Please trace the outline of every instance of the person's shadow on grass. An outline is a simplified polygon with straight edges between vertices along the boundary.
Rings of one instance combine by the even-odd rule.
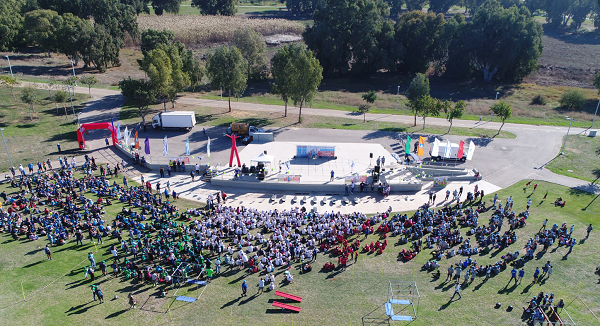
[[[446,308],[450,306],[450,304],[454,301],[450,298],[448,302],[441,306],[438,310],[439,311],[445,310]]]
[[[522,291],[521,294],[523,294],[528,293],[530,289],[533,285],[533,283],[529,283]]]

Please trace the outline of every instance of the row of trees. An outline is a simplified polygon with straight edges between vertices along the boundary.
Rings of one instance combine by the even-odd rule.
[[[531,15],[525,6],[505,8],[497,1],[487,1],[477,8],[471,21],[467,22],[462,14],[458,14],[447,21],[442,14],[426,13],[414,11],[401,15],[395,23],[385,18],[389,13],[389,7],[380,0],[330,0],[314,13],[314,25],[305,31],[304,38],[307,45],[315,54],[323,66],[325,76],[366,76],[381,69],[409,73],[425,73],[432,65],[439,74],[460,78],[479,76],[488,81],[495,79],[513,81],[521,79],[537,68],[537,62],[543,51],[542,39],[543,31],[541,26]]]
[[[123,45],[123,39],[127,33],[135,39],[139,35],[136,17],[135,7],[123,0],[102,0],[59,1],[43,0],[36,1],[14,0],[3,0],[0,4],[0,50],[7,51],[18,47],[30,45],[38,47],[50,55],[52,51],[65,54],[76,63],[81,59],[86,67],[93,66],[103,72],[107,67],[120,65],[119,58],[119,52]]]

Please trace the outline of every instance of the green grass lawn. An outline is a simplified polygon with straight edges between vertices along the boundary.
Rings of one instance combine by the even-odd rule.
[[[567,248],[553,249],[525,265],[526,275],[521,285],[507,287],[509,271],[505,271],[485,282],[479,277],[462,291],[462,300],[449,302],[453,285],[434,279],[420,268],[431,257],[427,249],[410,262],[398,262],[398,252],[408,245],[398,246],[396,237],[387,238],[389,245],[383,255],[360,255],[359,260],[345,271],[326,273],[318,271],[326,261],[336,262],[336,258],[320,252],[313,271],[307,274],[299,274],[299,265],[293,265],[294,284],[277,287],[283,291],[303,297],[300,314],[281,313],[271,305],[274,294],[254,295],[259,276],[236,271],[222,274],[209,284],[201,298],[192,304],[172,300],[171,293],[167,299],[158,297],[159,288],[111,277],[98,277],[97,282],[105,294],[106,304],[94,303],[89,286],[93,283],[83,278],[83,269],[88,251],[95,251],[96,247],[89,242],[79,249],[70,242],[63,246],[53,248],[53,261],[46,261],[43,249],[45,239],[34,241],[13,241],[9,235],[0,235],[2,250],[0,254],[0,310],[5,320],[15,324],[62,325],[66,324],[161,325],[169,323],[177,325],[229,325],[252,324],[279,325],[359,325],[367,319],[377,323],[385,323],[383,304],[387,297],[387,282],[391,280],[416,281],[420,292],[419,316],[413,325],[486,325],[523,324],[521,307],[538,291],[552,292],[567,303],[567,310],[578,325],[590,325],[596,322],[583,301],[597,314],[600,308],[599,276],[593,273],[597,263],[596,249],[600,243],[599,231],[595,230],[589,239],[584,239],[586,226],[594,221],[599,212],[597,196],[542,182],[534,194],[521,182],[497,193],[501,199],[513,194],[516,212],[523,211],[528,197],[532,198],[531,216],[526,227],[517,230],[518,241],[505,250],[474,258],[481,264],[495,262],[507,251],[521,250],[529,237],[536,233],[545,217],[549,219],[549,224],[575,224],[575,236],[579,242],[570,255],[566,256]],[[555,268],[552,277],[537,284],[529,284],[535,267],[540,267],[549,259]],[[105,239],[104,245],[97,246],[96,260],[108,259],[107,249],[114,239]],[[128,311],[126,296],[131,291],[139,302],[138,310]],[[121,203],[107,208],[106,220],[110,222],[121,208]],[[250,284],[248,297],[240,298],[240,284],[245,279]],[[550,203],[559,195],[568,202],[564,208],[555,207]],[[443,276],[448,265],[465,257],[456,257],[441,261]],[[185,287],[177,295],[195,295],[195,288]],[[490,212],[480,216],[480,223],[485,225]],[[180,207],[195,206],[191,202],[179,201]],[[277,269],[277,283],[281,282],[283,270]],[[378,240],[378,235],[372,235],[362,243]],[[547,189],[549,193],[548,200],[540,202]],[[504,311],[509,304],[516,308],[511,312]],[[502,303],[502,309],[493,309],[496,302]],[[0,190],[13,191],[2,184]],[[27,301],[23,301],[21,282]],[[486,194],[487,201],[494,194]]]
[[[596,182],[600,176],[600,139],[597,137],[589,137],[582,135],[570,135],[567,139],[563,155],[559,155],[550,163],[545,167],[555,173],[560,174],[576,178],[592,182]]]
[[[70,102],[64,103],[67,108],[68,117],[65,117],[65,111],[60,104],[57,112],[55,104],[48,99],[49,91],[41,89],[37,90],[39,102],[34,106],[33,122],[30,119],[27,104],[20,102],[19,98],[21,89],[16,87],[14,91],[17,101],[15,101],[9,89],[0,87],[0,127],[4,129],[4,135],[13,164],[16,168],[20,164],[27,165],[30,161],[35,164],[39,161],[49,159],[57,159],[58,155],[56,144],[60,143],[62,150],[62,155],[72,155],[74,150],[78,148],[76,135],[77,125],[77,119],[73,117],[73,108],[71,108]],[[75,113],[79,113],[89,98],[87,94],[74,94],[73,101]],[[6,152],[3,147],[0,151],[0,171],[9,171],[10,165]]]
[[[245,122],[258,127],[280,128],[284,127],[330,129],[363,130],[378,130],[396,132],[439,134],[443,135],[447,134],[471,137],[492,137],[513,139],[517,137],[512,133],[502,130],[497,136],[497,130],[478,128],[453,127],[448,134],[448,127],[427,125],[423,128],[421,119],[415,128],[411,125],[373,120],[362,121],[358,119],[322,116],[306,115],[302,116],[302,123],[297,123],[298,118],[295,114],[284,117],[282,112],[273,113],[269,112],[235,110],[229,114],[226,109],[183,105],[177,104],[177,110],[192,110],[196,112],[196,120],[199,125],[205,125],[225,127],[234,122]],[[141,121],[137,108],[125,106],[120,110],[120,119],[126,125]],[[148,122],[163,106],[158,105],[153,108],[152,113],[145,117]]]

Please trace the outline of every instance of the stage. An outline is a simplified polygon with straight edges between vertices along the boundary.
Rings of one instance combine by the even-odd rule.
[[[303,142],[270,142],[262,144],[249,144],[240,153],[240,161],[248,167],[257,165],[252,160],[263,154],[261,161],[269,162],[264,164],[266,173],[264,180],[259,180],[256,173],[235,179],[234,171],[237,167],[220,166],[216,167],[217,174],[212,178],[211,183],[216,186],[256,189],[265,189],[287,191],[292,191],[296,193],[318,192],[335,193],[344,193],[345,184],[350,185],[354,179],[357,192],[360,182],[371,184],[372,180],[372,170],[375,166],[378,157],[385,158],[385,164],[381,165],[380,182],[387,182],[391,187],[393,192],[416,192],[422,189],[422,183],[407,170],[405,165],[398,164],[391,154],[382,146],[377,143],[325,143]],[[318,148],[335,148],[335,153],[322,151],[331,157],[297,157],[297,146],[304,146]],[[331,171],[335,172],[332,180]],[[234,157],[234,164],[237,163]]]

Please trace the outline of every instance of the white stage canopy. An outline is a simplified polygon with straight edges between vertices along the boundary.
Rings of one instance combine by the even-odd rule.
[[[274,156],[263,154],[265,153],[261,153],[261,154],[256,156],[251,159],[251,162],[266,163],[274,164]]]

